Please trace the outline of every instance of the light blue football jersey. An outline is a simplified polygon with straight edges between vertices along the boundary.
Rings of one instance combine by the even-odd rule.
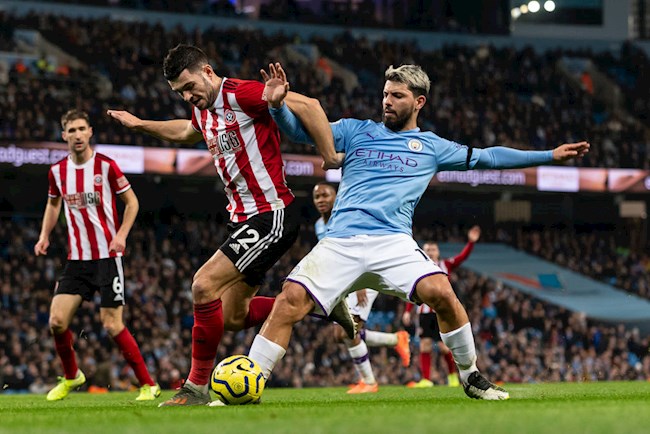
[[[325,237],[328,227],[328,223],[325,223],[323,217],[320,217],[316,222],[314,226],[315,232],[316,235],[318,240],[320,240]]]
[[[398,233],[412,234],[412,219],[415,208],[435,173],[445,170],[466,170],[467,147],[440,137],[431,132],[421,132],[419,128],[407,131],[395,132],[387,128],[381,123],[351,119],[343,119],[331,124],[337,152],[346,152],[342,170],[342,177],[333,211],[328,223],[327,237],[349,237],[357,235],[382,235]],[[470,167],[474,167],[482,150],[474,149],[471,155]]]

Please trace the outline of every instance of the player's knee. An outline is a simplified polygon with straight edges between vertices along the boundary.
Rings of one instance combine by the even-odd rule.
[[[433,348],[433,341],[430,339],[426,339],[426,338],[421,340],[420,345],[420,351],[424,353],[428,353],[432,352]]]
[[[68,322],[64,320],[61,316],[51,313],[49,320],[49,327],[53,334],[60,334],[64,332],[69,326]]]
[[[285,287],[281,293],[276,299],[274,309],[281,316],[294,323],[304,318],[311,309],[313,305],[303,288],[297,285],[290,285]]]
[[[212,295],[216,292],[216,288],[212,287],[208,279],[204,278],[197,273],[195,276],[191,286],[193,301],[198,304],[204,303],[212,301]]]
[[[418,286],[418,297],[425,303],[431,307],[440,314],[445,312],[450,309],[453,309],[453,304],[457,302],[457,298],[451,286],[447,280],[441,283],[443,284],[438,284],[431,282],[421,286]]]
[[[102,318],[102,326],[111,337],[113,337],[120,333],[124,329],[124,325],[121,320],[110,317],[111,318]]]

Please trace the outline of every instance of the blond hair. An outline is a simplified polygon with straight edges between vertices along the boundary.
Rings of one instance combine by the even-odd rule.
[[[396,68],[394,68],[391,64],[385,72],[385,80],[406,84],[409,89],[417,96],[423,95],[427,96],[430,89],[430,80],[427,74],[420,66],[407,64]]]

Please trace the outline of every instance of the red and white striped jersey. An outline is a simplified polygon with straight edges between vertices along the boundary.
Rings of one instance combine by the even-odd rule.
[[[439,268],[448,275],[461,265],[469,256],[473,249],[474,243],[470,241],[466,245],[460,253],[456,256],[449,258],[441,260],[438,264]],[[425,304],[417,305],[417,314],[436,313],[432,308]],[[406,310],[410,312],[412,308],[413,304],[406,304]]]
[[[283,162],[280,151],[280,135],[279,130],[269,113],[267,103],[261,99],[265,84],[255,81],[232,79],[224,77],[215,102],[211,108],[202,111],[194,107],[192,114],[192,124],[195,130],[202,133],[214,160],[215,167],[225,186],[225,191],[229,201],[227,208],[232,222],[242,222],[254,215],[274,210],[283,209],[293,201],[294,196],[286,184]]]
[[[69,156],[51,166],[49,172],[49,197],[54,198],[62,196],[68,231],[69,260],[95,260],[118,256],[122,256],[121,252],[109,252],[109,246],[120,225],[116,205],[116,196],[130,189],[131,185],[114,160],[104,155],[94,152],[92,157],[82,165],[75,164]]]

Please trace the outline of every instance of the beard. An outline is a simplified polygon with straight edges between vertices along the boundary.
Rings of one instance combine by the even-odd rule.
[[[403,130],[405,126],[409,119],[408,113],[402,114],[395,112],[391,118],[387,118],[386,113],[382,113],[382,120],[385,126],[392,131],[397,132]]]

